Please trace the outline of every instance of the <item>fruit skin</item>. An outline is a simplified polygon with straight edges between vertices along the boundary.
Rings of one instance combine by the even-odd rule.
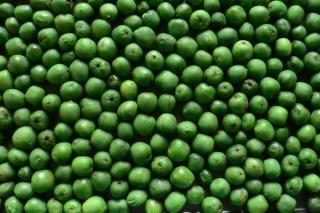
[[[294,200],[296,199],[290,196],[291,195],[283,194],[277,202],[276,207],[279,212],[292,212],[295,208],[297,204],[296,200]]]
[[[221,201],[214,197],[210,196],[207,196],[203,201],[201,205],[201,207],[204,213],[211,213],[209,212],[221,213],[223,209],[223,205],[222,205]]]
[[[170,193],[165,200],[164,203],[165,208],[170,212],[175,213],[179,212],[184,206],[187,200],[186,199],[185,195],[179,192],[175,191],[174,191]]]
[[[49,170],[43,169],[45,170],[39,170],[35,172],[32,176],[31,181],[32,188],[35,192],[40,193],[44,193],[52,190],[54,186],[55,182],[55,179],[53,173]]]
[[[249,198],[248,202],[247,203],[247,208],[250,213],[263,213],[268,211],[269,205],[266,199],[263,195],[256,195],[256,196]]]
[[[170,176],[170,180],[173,185],[178,188],[183,189],[190,187],[195,179],[194,175],[193,174],[187,167],[183,166],[177,166],[172,172]]]
[[[82,206],[82,211],[85,213],[104,213],[107,209],[107,205],[105,201],[102,197],[98,196],[92,196],[85,201]]]

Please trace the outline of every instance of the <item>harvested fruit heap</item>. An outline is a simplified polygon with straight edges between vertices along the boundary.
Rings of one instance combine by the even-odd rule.
[[[224,208],[236,212],[244,208],[250,213],[278,212],[289,213],[296,208],[299,195],[303,197],[301,205],[313,213],[320,212],[320,158],[320,28],[320,0],[314,0],[132,0],[93,0],[81,1],[59,0],[31,0],[27,2],[11,0],[1,0],[0,7],[0,109],[0,196],[3,205],[1,212],[14,213],[90,213],[163,212],[176,213],[188,208],[197,209],[205,213],[220,213]]]

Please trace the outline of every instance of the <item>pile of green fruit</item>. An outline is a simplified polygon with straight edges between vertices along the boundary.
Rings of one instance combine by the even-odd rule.
[[[292,213],[299,203],[311,213],[320,212],[320,53],[320,0],[85,0],[81,1],[63,0],[0,0],[0,186],[1,212],[12,213],[120,213],[135,212],[158,213],[177,213],[189,209],[196,209],[204,213],[221,213],[225,208],[238,213],[241,209],[253,213],[275,212]]]

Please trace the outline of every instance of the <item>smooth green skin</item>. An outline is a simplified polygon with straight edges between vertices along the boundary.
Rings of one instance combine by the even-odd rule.
[[[210,54],[206,51],[202,50],[198,50],[195,54],[193,58],[194,63],[204,69],[210,66],[212,62],[212,58],[211,54]]]
[[[248,73],[248,69],[241,65],[234,65],[230,67],[227,72],[228,79],[231,83],[235,84],[239,84],[246,79]]]
[[[219,172],[223,171],[226,167],[227,161],[226,155],[222,152],[213,152],[209,155],[208,160],[208,165],[209,169],[213,171],[214,172]]]
[[[217,37],[220,45],[228,47],[234,46],[233,45],[238,39],[238,35],[237,31],[233,28],[229,27],[225,27],[217,32]]]
[[[167,176],[170,172],[171,174],[172,168],[173,170],[173,165],[171,161],[168,157],[164,156],[155,156],[157,157],[153,158],[151,165],[151,169],[153,173],[159,176]]]
[[[219,198],[225,198],[230,192],[230,188],[231,190],[230,184],[228,183],[226,179],[222,178],[217,178],[212,181],[210,185],[210,191],[213,196]]]
[[[17,174],[18,178],[22,181],[29,181],[31,180],[32,172],[31,168],[28,166],[23,166],[25,167],[21,167],[18,171]]]
[[[247,173],[249,177],[250,176],[252,175],[248,174],[248,171],[244,171],[241,167],[231,166],[232,167],[228,167],[225,171],[225,173],[224,175],[227,181],[232,185],[240,185],[244,182],[246,178],[246,175]]]
[[[248,199],[247,206],[248,212],[253,213],[262,213],[267,212],[269,205],[266,199],[263,195],[257,195]]]
[[[92,185],[90,179],[86,178],[81,178],[83,179],[77,179],[73,182],[72,189],[73,192],[76,198],[81,199],[87,199],[93,195],[93,190]]]
[[[83,88],[78,82],[74,81],[69,81],[61,85],[60,90],[60,94],[64,100],[69,100],[78,101],[81,97],[83,93]],[[89,79],[85,86],[86,88],[87,86],[91,79]],[[90,94],[87,89],[86,90],[86,92]],[[98,81],[97,83],[99,83]]]
[[[228,23],[230,23],[230,25],[237,26],[241,25],[246,19],[247,17],[246,12],[243,7],[242,7],[238,5],[234,5],[227,9],[225,15],[226,13],[226,18]]]
[[[244,188],[238,188],[233,190],[232,190],[230,194],[230,203],[236,206],[243,206],[246,202],[247,201],[249,196],[248,191]]]
[[[294,155],[288,155],[284,156],[281,162],[281,165],[282,173],[287,176],[291,177],[296,175],[299,169],[300,165],[299,158]]]
[[[319,198],[318,196],[314,196],[310,198],[309,198],[307,202],[307,207],[310,212],[313,213],[319,212]]]
[[[304,102],[309,101],[312,95],[313,90],[311,86],[312,85],[307,84],[303,82],[297,82],[296,86],[295,84],[294,92],[297,98],[297,100],[303,103]]]
[[[24,126],[19,128],[13,133],[12,140],[13,144],[18,148],[22,149],[23,150],[29,150],[33,148],[35,144],[36,140],[36,134],[32,128],[27,126]]]
[[[113,111],[115,111],[121,103],[121,97],[119,92],[115,90],[111,89],[109,89],[102,94],[101,99],[101,105],[104,110]],[[129,103],[131,103],[130,101]]]
[[[15,120],[18,120],[14,118],[16,117],[15,114],[17,113],[14,113],[13,117],[12,115],[8,109],[4,107],[0,107],[1,116],[0,119],[0,129],[4,129],[3,130],[10,128]],[[28,113],[25,114],[27,114],[26,117],[28,117]]]
[[[256,122],[256,118],[255,118],[254,114],[250,113],[246,113],[242,116],[241,121],[242,119],[241,126],[242,130],[246,132],[247,132],[251,131],[254,127]]]
[[[36,192],[39,193],[44,193],[52,190],[54,186],[55,180],[53,173],[49,170],[45,170],[45,169],[43,170],[39,170],[34,173],[33,174],[31,180],[32,189]]]
[[[182,72],[181,78],[184,83],[190,86],[194,86],[198,84],[202,81],[203,77],[203,72],[201,68],[199,66],[195,65],[191,65],[191,66],[186,67]]]
[[[47,208],[49,213],[62,213],[63,211],[63,204],[59,201],[53,198],[51,199],[47,202]]]
[[[83,213],[104,213],[107,209],[107,205],[105,201],[102,197],[98,196],[93,196],[89,198],[83,203],[82,208]]]
[[[64,208],[63,208],[65,213],[75,213],[73,212],[80,213],[81,211],[81,207],[82,207],[80,202],[79,201],[75,199],[72,199],[68,201],[64,204]]]
[[[92,98],[100,98],[102,94],[103,94],[106,89],[106,83],[102,80],[98,78],[94,77],[90,77],[92,78],[89,78],[84,87],[84,90],[87,95]]]
[[[286,151],[290,154],[298,154],[300,152],[301,148],[301,144],[298,138],[294,137],[295,136],[290,136],[286,141],[285,145]]]
[[[72,195],[73,189],[71,184],[65,184],[61,183],[63,184],[59,184],[55,186],[54,190],[54,194],[55,198],[59,200],[60,201],[64,202],[72,198]]]
[[[215,86],[219,84],[223,79],[224,73],[220,67],[213,65],[204,70],[204,71],[203,77],[205,82],[210,85]]]
[[[161,203],[157,201],[152,199],[148,199],[145,204],[145,212],[148,213],[161,213],[163,209],[163,207]]]
[[[245,147],[241,144],[235,144],[227,149],[226,154],[228,162],[232,165],[239,165],[243,163],[247,157],[247,151],[246,147]]]
[[[223,205],[220,200],[214,197],[210,196],[207,196],[203,201],[201,205],[202,211],[205,213],[221,213],[223,209]]]
[[[243,23],[240,27],[238,31],[239,35],[240,40],[241,39],[250,40],[253,38],[254,34],[254,28],[252,24],[248,22],[244,22],[246,23]]]
[[[196,40],[198,44],[201,49],[210,50],[212,50],[217,46],[218,42],[216,34],[213,31],[209,30],[205,30],[197,35]]]
[[[161,199],[167,196],[170,192],[172,187],[169,181],[165,179],[161,179],[155,178],[150,182],[149,189],[149,191],[151,196],[157,199]]]
[[[74,128],[75,131],[80,137],[89,138],[92,134],[95,128],[95,123],[93,121],[86,119],[80,119],[75,123]]]
[[[129,192],[126,199],[128,204],[128,206],[133,207],[138,207],[143,205],[146,201],[148,197],[147,193],[145,191],[141,190],[133,190]]]
[[[194,186],[188,190],[186,195],[188,203],[190,203],[192,205],[197,205],[201,204],[203,200],[205,197],[205,193],[204,189],[200,186]]]
[[[142,114],[138,114],[135,119],[134,118],[133,125],[135,130],[138,134],[143,136],[147,136],[152,134],[156,124],[156,120],[152,117],[147,115]]]
[[[310,113],[308,109],[303,105],[299,103],[296,103],[291,110],[291,114],[290,114],[291,119],[295,125],[299,125],[300,126],[306,124],[307,124],[308,121],[310,117]],[[310,129],[311,131],[311,128]]]
[[[247,62],[248,73],[248,77],[249,77],[255,80],[259,80],[266,76],[267,70],[267,68],[265,62],[259,59],[252,59]]]
[[[170,182],[176,187],[181,189],[185,189],[191,186],[195,179],[195,178],[193,174],[187,167],[183,166],[177,166],[172,172],[170,176]]]
[[[129,186],[127,181],[112,181],[109,190],[111,197],[116,198],[123,198],[128,194],[129,190]]]
[[[164,205],[167,211],[171,213],[177,213],[182,210],[187,200],[184,194],[181,193],[176,191],[173,191],[167,196],[164,202]]]
[[[173,161],[178,162],[182,162],[186,160],[187,159],[190,152],[190,148],[189,144],[184,141],[180,139],[175,139],[171,141],[168,147],[167,152],[168,157]]]
[[[204,169],[200,171],[199,176],[201,183],[205,185],[205,186],[209,186],[213,179],[213,176],[211,172],[207,169]]]
[[[7,89],[12,88],[13,84],[13,80],[11,74],[8,70],[3,70],[1,71],[0,72],[0,86],[1,84],[0,89],[1,91],[5,91]]]
[[[66,142],[61,142],[63,143],[59,143],[54,146],[51,152],[51,156],[53,161],[59,164],[65,164],[71,160],[72,156],[72,148],[71,144]]]
[[[167,26],[168,32],[171,35],[176,39],[178,39],[184,36],[188,33],[189,29],[189,27],[188,22],[182,19],[178,18],[179,19],[173,19],[169,21]],[[193,23],[193,27],[196,27],[196,23]],[[196,20],[192,20],[193,22]]]
[[[163,93],[168,93],[174,90],[178,84],[179,83],[179,79],[178,76],[171,72],[165,70],[158,74],[156,78],[155,79],[155,86],[159,88]]]
[[[263,188],[263,184],[261,180],[257,179],[250,179],[245,182],[245,187],[248,191],[250,193],[254,195],[255,195],[259,194],[262,190]]]
[[[132,140],[134,136],[134,128],[132,124],[130,123],[124,122],[120,122],[117,128],[117,133],[119,138],[125,140]]]
[[[231,97],[234,93],[234,89],[233,85],[230,82],[224,81],[220,83],[219,83],[217,87],[217,96],[222,99],[227,99],[231,98]]]
[[[275,132],[274,128],[270,122],[268,120],[264,119],[258,119],[254,128],[254,132],[256,137],[261,140],[266,141],[270,141],[274,138]]]
[[[209,104],[214,100],[216,92],[215,88],[205,83],[199,83],[201,84],[197,85],[194,91],[194,97],[196,101],[197,102],[201,104]]]
[[[87,156],[78,156],[72,160],[72,164],[71,164],[73,172],[77,175],[82,177],[84,176],[88,176],[92,173],[93,169],[93,162],[92,158],[91,158]]]
[[[236,114],[239,115],[243,115],[247,110],[249,104],[247,96],[243,93],[239,92],[237,92],[229,99],[228,104],[229,108],[231,112]]]
[[[123,159],[129,152],[130,151],[130,147],[128,143],[125,141],[121,139],[114,139],[111,143],[109,147],[109,153],[112,159],[117,160]]]
[[[220,117],[221,117],[227,114],[228,107],[226,103],[220,100],[215,100],[215,102],[214,100],[210,106],[210,111],[216,115]]]
[[[210,21],[210,16],[208,12],[204,10],[195,10],[191,15],[189,19],[189,22],[190,26],[192,29],[202,31],[208,28],[209,25],[211,20]]]
[[[185,140],[193,139],[197,132],[197,126],[193,123],[189,121],[181,121],[177,126],[177,134],[180,139]]]
[[[93,172],[90,179],[93,187],[95,191],[102,192],[108,190],[109,186],[110,188],[111,180],[111,175],[107,172],[99,171],[95,171],[97,172]]]
[[[150,182],[151,177],[151,173],[149,169],[142,167],[134,167],[130,172],[128,178],[130,184],[135,187],[139,189],[142,189],[146,187]]]
[[[11,89],[13,88],[7,90],[3,93],[2,100],[3,102],[5,107],[10,110],[14,110],[16,109],[23,108],[25,105],[24,94],[20,90],[14,89]]]
[[[68,102],[64,102],[60,105],[59,114],[60,117],[63,122],[72,123],[74,123],[80,119],[80,115],[81,111],[79,104],[75,102],[71,101],[66,101]]]
[[[226,47],[217,47],[213,52],[213,59],[216,64],[220,67],[225,68],[230,67],[232,65],[233,59],[232,52]]]
[[[113,213],[128,213],[129,211],[128,205],[125,199],[121,199],[117,200],[110,199],[107,204],[108,208],[108,212]]]
[[[108,169],[110,168],[112,164],[112,160],[108,152],[102,151],[98,151],[100,152],[96,152],[96,154],[94,156],[94,163],[97,168],[102,169]]]
[[[176,45],[176,50],[177,54],[178,54],[185,58],[189,58],[192,57],[197,50],[198,49],[198,45],[194,39],[188,36],[184,36],[177,40]]]
[[[24,210],[26,213],[37,213],[35,212],[43,213],[47,212],[47,206],[45,202],[44,201],[37,198],[32,198],[30,199],[25,203]]]
[[[281,197],[282,193],[282,187],[279,183],[273,182],[268,182],[263,185],[263,194],[267,200],[272,202],[277,200]]]
[[[225,149],[233,144],[233,139],[229,133],[223,130],[219,130],[215,136],[214,137],[215,146],[218,148]],[[228,122],[231,124],[232,126],[232,122]],[[234,123],[237,125],[237,122]]]
[[[29,163],[28,162],[29,157],[27,153],[19,149],[13,148],[12,148],[8,151],[7,155],[7,159],[9,163],[15,166],[23,166]]]
[[[296,134],[297,138],[303,143],[307,143],[311,142],[314,138],[316,134],[316,130],[315,127],[309,124],[307,124],[299,128]]]
[[[121,103],[117,110],[117,114],[119,117],[121,119],[125,121],[129,121],[134,119],[137,113],[138,107],[136,102],[129,100],[130,101],[125,101]]]
[[[159,133],[166,134],[171,134],[175,132],[176,131],[177,123],[176,119],[174,115],[167,113],[163,113],[165,114],[161,114],[157,119],[156,124],[156,129]]]
[[[223,118],[222,122],[222,126],[224,130],[228,133],[232,134],[236,133],[240,130],[241,124],[241,120],[239,116],[235,114],[228,114]]]
[[[286,193],[292,196],[294,196],[301,192],[301,191],[303,188],[303,179],[301,177],[297,176],[296,176],[289,179],[285,182],[284,189]]]
[[[0,197],[3,199],[8,197],[14,194],[15,183],[13,182],[5,182],[1,184],[0,185]]]
[[[158,106],[159,110],[163,113],[169,113],[173,111],[176,105],[176,100],[174,96],[169,94],[163,94],[159,96],[158,102]]]
[[[203,156],[207,156],[208,155],[213,151],[214,147],[214,139],[211,137],[207,135],[199,133],[194,138],[192,142],[192,150],[199,154]]]
[[[302,167],[303,168],[307,170],[314,168],[316,166],[316,162],[318,158],[318,156],[316,152],[312,149],[308,148],[302,148],[299,153],[298,156],[299,159]]]
[[[44,169],[45,169],[50,160],[50,155],[44,150],[40,148],[36,148],[32,150],[29,155],[29,163],[30,167],[37,170]]]
[[[272,158],[267,158],[269,159],[264,160],[264,174],[266,178],[270,180],[275,179],[277,179],[281,174],[281,168],[280,164],[277,160]]]
[[[315,193],[319,191],[320,190],[318,185],[316,184],[318,184],[320,180],[319,176],[313,173],[312,173],[305,175],[303,178],[303,185],[304,189],[308,191],[308,192],[312,192]]]
[[[168,147],[169,142],[168,142],[167,138],[159,134],[154,134],[151,139],[150,141],[150,145],[152,149],[153,153],[160,154],[162,154],[166,152]]]
[[[262,176],[264,174],[264,170],[263,161],[257,158],[254,158],[250,157],[248,158],[247,158],[244,164],[244,169],[245,173],[248,177],[255,178]]]
[[[102,111],[102,108],[99,101],[89,98],[83,98],[82,100],[81,98],[80,104],[81,112],[84,118],[91,119],[93,119],[98,118]]]
[[[294,211],[295,208],[297,204],[296,199],[287,194],[283,194],[277,202],[276,205],[277,210],[282,213],[286,212],[290,212]]]
[[[77,155],[88,155],[90,153],[91,149],[92,149],[90,145],[90,141],[86,139],[80,138],[76,138],[76,139],[72,141],[72,149],[73,153],[75,153]]]
[[[152,155],[152,151],[150,146],[147,144],[143,142],[137,142],[132,145],[130,150],[131,156],[134,162],[138,165],[144,165],[148,163],[151,159]]]

